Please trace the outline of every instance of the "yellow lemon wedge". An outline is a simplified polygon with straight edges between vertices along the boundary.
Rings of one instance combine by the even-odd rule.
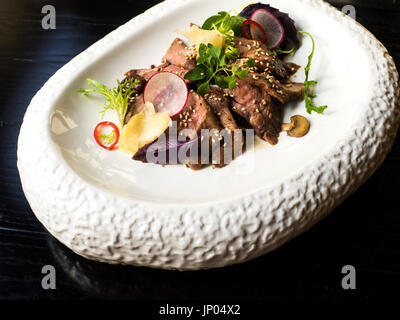
[[[168,112],[156,113],[145,113],[141,112],[130,119],[130,121],[123,127],[119,143],[120,149],[133,155],[141,148],[154,141],[162,135],[169,126],[171,120]]]
[[[184,36],[188,39],[191,44],[195,45],[198,50],[201,43],[207,44],[211,44],[222,49],[224,47],[226,39],[223,34],[216,30],[205,30],[201,29],[197,26],[193,25],[190,30],[177,30],[176,32]]]

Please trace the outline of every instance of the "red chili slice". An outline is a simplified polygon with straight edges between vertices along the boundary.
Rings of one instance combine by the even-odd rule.
[[[98,145],[107,150],[114,150],[117,148],[115,148],[118,143],[120,135],[120,132],[118,128],[114,123],[107,121],[99,123],[95,128],[94,131],[94,138]],[[108,146],[104,144],[101,140],[101,130],[105,127],[111,127],[113,132],[115,133],[115,139],[113,143],[112,144]]]
[[[250,40],[260,40],[264,45],[268,40],[268,38],[266,33],[263,27],[258,23],[253,20],[247,19],[249,20],[245,20],[242,25],[242,35],[246,38]],[[249,28],[256,28],[261,32],[263,39],[253,39],[253,38],[250,31],[249,33],[247,30],[247,26],[249,26]]]

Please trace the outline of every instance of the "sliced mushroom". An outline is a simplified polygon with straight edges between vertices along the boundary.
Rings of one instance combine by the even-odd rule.
[[[296,115],[291,117],[291,123],[286,123],[282,124],[282,131],[286,132],[288,136],[293,137],[303,137],[308,133],[310,128],[310,124],[308,120],[304,117],[299,115]]]

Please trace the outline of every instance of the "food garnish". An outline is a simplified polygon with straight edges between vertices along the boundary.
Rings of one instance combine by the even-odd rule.
[[[229,57],[228,59],[225,49],[221,49],[210,44],[206,45],[202,43],[199,48],[199,57],[196,62],[196,68],[188,72],[185,76],[185,80],[197,81],[197,93],[204,94],[209,91],[211,81],[213,81],[220,87],[224,89],[227,88],[233,89],[236,84],[236,76],[242,79],[246,78],[249,71],[241,68],[236,64],[228,64]],[[231,50],[230,54],[232,54]]]
[[[300,45],[297,29],[296,29],[294,20],[290,18],[288,14],[281,11],[267,4],[259,3],[251,4],[244,8],[239,15],[240,16],[246,19],[251,19],[251,18],[255,11],[259,9],[263,9],[267,11],[276,17],[283,26],[284,27],[285,35],[284,40],[280,46],[284,50],[288,50],[292,48],[298,49]]]
[[[242,33],[245,38],[252,40],[257,40],[262,42],[260,43],[267,43],[268,39],[268,37],[264,29],[260,24],[253,20],[249,19],[248,19],[243,22],[242,27]]]
[[[105,108],[100,112],[103,117],[108,110],[113,110],[117,113],[121,129],[123,127],[124,123],[125,116],[127,112],[130,100],[136,92],[136,86],[140,83],[132,79],[128,79],[123,82],[117,81],[118,87],[111,89],[95,80],[90,78],[87,79],[88,84],[88,88],[79,90],[76,92],[82,93],[86,96],[87,95],[94,92],[101,94],[106,97]]]
[[[195,45],[198,50],[201,43],[210,43],[217,47],[222,48],[224,47],[226,42],[226,38],[224,34],[223,34],[217,30],[206,30],[202,29],[195,25],[192,25],[190,30],[177,30],[177,33],[181,34],[187,38],[191,44]]]
[[[242,17],[238,16],[232,16],[226,12],[222,11],[218,13],[218,14],[207,19],[202,26],[201,29],[208,30],[216,30],[225,36],[228,44],[232,41],[235,36],[242,36],[242,24],[246,19]]]
[[[189,92],[188,88],[184,80],[179,76],[170,72],[159,72],[152,76],[147,83],[144,89],[143,99],[144,103],[151,102],[154,106],[156,112],[167,112],[172,118],[180,114],[187,102]]]
[[[107,150],[115,150],[119,140],[120,136],[120,132],[118,128],[114,123],[107,121],[99,123],[95,128],[94,131],[94,138],[98,145]],[[102,130],[106,128],[111,128],[111,132],[107,134],[103,133]]]
[[[163,134],[169,126],[171,120],[168,112],[150,113],[144,113],[142,112],[132,117],[128,123],[123,127],[119,143],[120,149],[133,155],[141,148],[148,144],[153,142]]]
[[[270,51],[270,54],[274,56],[285,55],[287,55],[293,53],[295,50],[295,48],[293,48],[289,50],[283,50],[279,47],[275,49]]]
[[[315,50],[315,42],[313,36],[309,33],[305,31],[300,31],[298,32],[306,35],[309,36],[312,42],[312,50],[308,58],[308,63],[306,67],[304,69],[306,78],[304,83],[305,85],[305,93],[304,91],[306,110],[310,115],[313,111],[317,113],[321,114],[325,111],[324,110],[328,108],[328,106],[316,106],[314,102],[314,98],[316,98],[316,95],[310,92],[311,87],[315,86],[317,83],[317,81],[309,80],[309,74],[311,67],[311,65]]]
[[[308,133],[310,128],[310,124],[308,120],[304,117],[299,115],[296,115],[291,117],[291,122],[282,124],[282,131],[286,132],[288,136],[293,137],[303,137]]]
[[[267,36],[267,40],[266,44],[269,49],[273,50],[277,48],[281,45],[285,38],[285,31],[283,26],[279,20],[273,14],[268,11],[264,9],[258,9],[251,15],[251,20],[256,22],[261,25]],[[250,31],[252,38],[258,40],[260,37],[259,30],[251,28]]]

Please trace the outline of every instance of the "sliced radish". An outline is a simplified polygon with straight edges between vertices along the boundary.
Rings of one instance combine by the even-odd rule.
[[[189,94],[189,90],[183,78],[173,73],[164,71],[154,74],[148,81],[144,89],[143,99],[144,103],[151,102],[157,112],[168,112],[172,118],[182,112],[187,102]]]
[[[250,19],[261,25],[265,32],[267,36],[268,40],[266,44],[269,49],[274,49],[278,48],[283,41],[285,37],[285,32],[284,28],[282,24],[273,14],[268,11],[264,9],[257,9],[253,14]],[[254,40],[257,37],[259,32],[258,29],[250,29],[251,34]]]
[[[242,33],[245,38],[252,40],[257,40],[263,42],[261,43],[265,43],[269,40],[266,33],[261,25],[254,21],[249,19],[250,20],[245,20],[242,25]],[[249,28],[250,32],[248,30]]]

